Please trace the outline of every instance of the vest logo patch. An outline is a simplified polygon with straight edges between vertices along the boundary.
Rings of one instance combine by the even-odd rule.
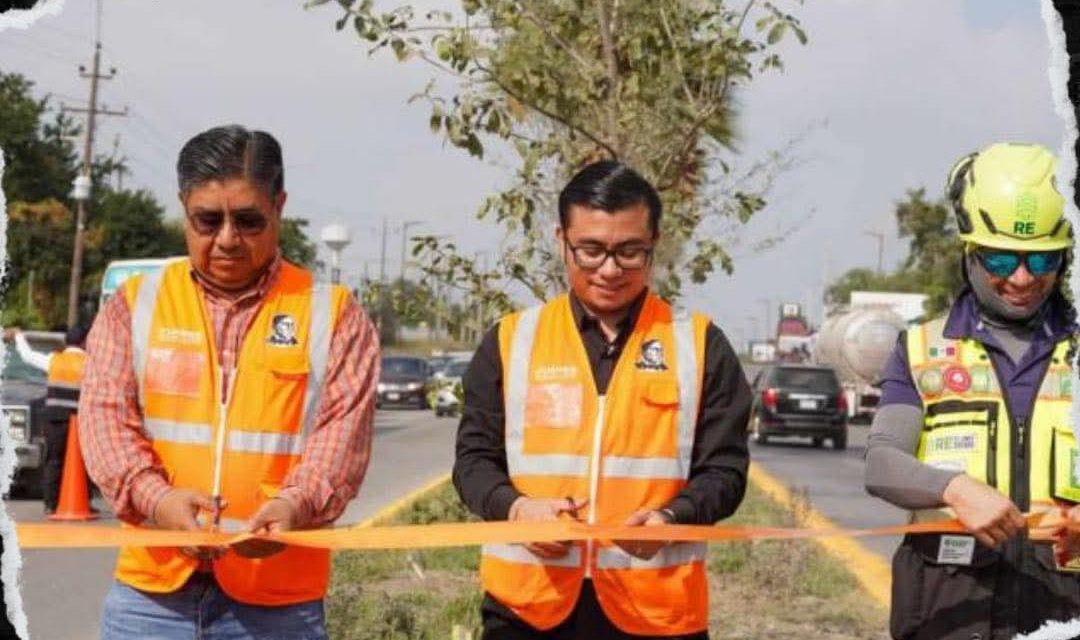
[[[950,357],[955,356],[956,351],[954,346],[949,346],[944,348],[932,347],[928,347],[928,354],[931,358],[944,357]]]
[[[202,343],[202,334],[198,331],[179,328],[167,327],[163,327],[158,329],[158,339],[162,342],[181,344],[196,345]]]
[[[944,389],[944,380],[940,370],[931,368],[924,371],[918,376],[918,387],[925,393],[931,395],[939,394]]]
[[[991,383],[990,372],[987,367],[972,367],[969,371],[971,378],[971,390],[977,392],[986,392],[990,391]]]
[[[296,335],[296,321],[290,314],[275,314],[272,319],[272,333],[267,340],[268,344],[276,346],[293,346],[299,344]]]
[[[977,439],[974,433],[966,434],[944,435],[931,438],[927,443],[927,453],[938,453],[947,452],[951,453],[970,452],[976,451],[977,447]]]
[[[969,372],[965,368],[958,366],[954,366],[946,369],[944,375],[945,386],[949,388],[952,392],[961,393],[965,392],[972,387],[972,378]]]
[[[538,382],[548,382],[558,380],[576,380],[579,376],[579,372],[577,367],[572,365],[549,365],[537,368],[533,374],[533,378]]]
[[[655,371],[664,371],[668,369],[664,357],[663,344],[657,339],[651,339],[643,342],[639,359],[635,364],[635,367],[640,370]]]

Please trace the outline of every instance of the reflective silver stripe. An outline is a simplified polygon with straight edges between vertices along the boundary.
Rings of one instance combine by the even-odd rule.
[[[529,375],[529,366],[542,306],[534,306],[522,312],[512,338],[509,357],[509,369],[506,373],[506,385],[505,422],[508,471],[511,476],[524,474],[538,469],[539,463],[526,462],[526,458],[539,458],[535,456],[527,456],[523,455],[526,399]],[[572,458],[578,456],[566,456]]]
[[[688,477],[687,469],[679,459],[671,458],[645,458],[614,456],[604,456],[602,466],[601,475],[606,478],[620,477],[625,478],[652,479],[684,479]]]
[[[228,433],[228,450],[233,451],[268,454],[297,455],[302,451],[303,440],[300,435],[295,434],[249,431],[230,429]]]
[[[212,425],[204,423],[186,423],[159,419],[147,418],[144,421],[144,427],[149,436],[156,441],[168,442],[182,444],[189,444],[210,445],[213,431]]]
[[[164,272],[167,268],[162,268],[144,276],[137,291],[135,301],[131,311],[131,326],[132,362],[138,386],[138,395],[140,406],[145,406],[144,373],[147,355],[150,343],[150,334],[154,310]]]
[[[77,383],[55,382],[48,382],[47,387],[65,390],[69,390],[78,391],[81,389],[81,385]]]
[[[332,297],[332,286],[324,284],[315,284],[312,289],[311,300],[311,312],[308,341],[309,375],[305,391],[302,422],[301,441],[312,429],[318,408],[317,404],[321,396],[320,392],[325,379],[329,358],[330,342],[333,330],[331,309]]]
[[[552,566],[576,568],[581,566],[581,552],[579,544],[572,546],[567,554],[561,558],[553,559],[543,559],[535,555],[519,544],[484,544],[481,551],[482,555],[498,558],[505,561],[523,564]]]
[[[596,563],[597,569],[654,569],[684,565],[697,561],[703,561],[706,555],[707,547],[705,543],[676,543],[668,545],[660,549],[655,556],[648,560],[643,560],[630,555],[618,547],[605,547],[598,550]]]
[[[587,456],[581,456],[565,454],[524,455],[518,452],[517,458],[514,462],[511,473],[515,475],[540,476],[584,476],[588,474],[589,466],[589,460]]]
[[[78,401],[76,400],[52,398],[46,398],[44,405],[47,407],[60,407],[74,409],[78,409]]]
[[[692,315],[688,311],[680,309],[674,311],[673,326],[679,394],[677,449],[679,471],[672,474],[657,476],[664,477],[689,478],[691,455],[693,446],[695,427],[699,409],[698,362]]]

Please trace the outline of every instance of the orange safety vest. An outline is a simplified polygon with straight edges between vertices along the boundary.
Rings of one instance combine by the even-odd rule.
[[[216,480],[228,505],[222,515],[221,530],[238,530],[263,502],[276,494],[287,474],[298,462],[313,423],[326,370],[332,332],[348,294],[342,287],[314,284],[311,273],[285,262],[244,337],[237,362],[225,390],[211,320],[187,259],[167,265],[160,271],[128,280],[122,289],[131,310],[133,368],[137,377],[144,432],[171,485],[212,494]],[[329,579],[329,551],[292,546],[265,559],[247,559],[231,552],[212,564],[215,578],[227,595],[243,603],[273,606],[322,599]],[[175,548],[123,547],[119,555],[115,576],[123,583],[148,592],[172,592],[182,587],[199,563]]]
[[[69,347],[50,356],[48,366],[45,406],[75,411],[78,407],[79,395],[86,355],[84,350],[74,347]]]
[[[698,314],[675,313],[667,303],[649,293],[616,367],[605,396],[598,395],[587,355],[565,294],[542,306],[507,316],[500,324],[499,338],[504,377],[505,431],[508,471],[516,490],[536,498],[589,497],[588,523],[616,525],[641,508],[662,508],[687,485],[701,390],[707,318]],[[603,612],[618,628],[630,634],[665,635],[696,633],[707,629],[707,584],[704,543],[669,544],[648,562],[631,556],[607,540],[576,543],[564,558],[544,561],[519,545],[483,545],[480,572],[484,589],[533,627],[547,631],[565,620],[574,608],[585,577],[591,577]]]

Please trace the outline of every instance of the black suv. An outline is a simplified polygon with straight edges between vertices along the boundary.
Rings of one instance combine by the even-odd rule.
[[[382,359],[380,380],[377,385],[376,406],[401,405],[424,409],[428,408],[428,392],[430,388],[431,368],[425,358],[401,355],[385,355]]]
[[[769,365],[757,374],[753,383],[754,403],[750,427],[751,436],[756,443],[766,444],[770,436],[803,436],[812,438],[814,446],[821,447],[825,438],[830,439],[835,449],[844,450],[847,444],[847,405],[843,390],[834,371],[830,368],[794,365]]]

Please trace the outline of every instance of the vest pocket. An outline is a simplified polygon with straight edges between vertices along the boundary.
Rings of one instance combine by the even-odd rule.
[[[679,393],[678,384],[672,380],[651,380],[646,384],[643,396],[646,403],[653,405],[667,407],[679,404]]]
[[[972,638],[976,633],[986,640],[990,639],[990,624],[999,554],[978,544],[971,566],[938,564],[937,559],[939,535],[908,535],[903,541],[893,558],[893,575],[890,629],[892,637],[901,640],[922,640],[950,638]]]
[[[1057,426],[1053,430],[1053,439],[1051,445],[1051,463],[1050,492],[1051,496],[1072,502],[1080,502],[1080,482],[1076,470],[1077,446],[1074,434],[1070,428]]]
[[[263,367],[268,370],[276,377],[286,379],[293,379],[306,378],[310,371],[310,367],[307,356],[303,351],[293,350],[278,352],[268,348],[262,362]]]
[[[917,454],[920,461],[932,467],[962,472],[991,486],[995,486],[997,480],[996,457],[997,451],[998,405],[992,402],[971,402],[959,400],[947,400],[927,405]]]

